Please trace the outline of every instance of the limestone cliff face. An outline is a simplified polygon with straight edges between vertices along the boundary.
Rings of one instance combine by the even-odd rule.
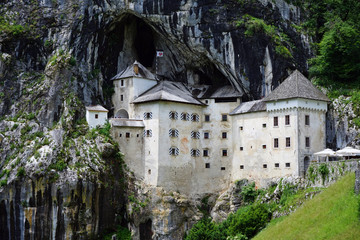
[[[112,83],[109,79],[135,60],[158,72],[160,78],[191,83],[197,80],[203,83],[221,86],[230,83],[243,92],[245,99],[258,99],[265,95],[288,75],[288,70],[296,68],[305,73],[307,69],[306,61],[311,55],[308,38],[296,29],[304,17],[300,10],[282,0],[239,1],[235,0],[84,0],[80,1],[68,0],[2,0],[0,4],[0,179],[0,226],[8,226],[0,230],[0,239],[33,239],[38,237],[62,239],[67,235],[76,240],[96,235],[108,227],[120,223],[126,214],[122,211],[124,191],[121,187],[106,191],[109,182],[121,185],[121,173],[112,154],[107,154],[101,146],[107,144],[106,136],[97,139],[85,130],[80,120],[85,116],[84,105],[100,103],[111,110]],[[154,207],[141,218],[133,217],[133,227],[153,219],[152,230],[163,239],[179,236],[187,230],[198,213],[193,209],[196,204],[169,199],[152,200]],[[264,19],[266,25],[277,33],[272,35],[264,29],[264,24],[258,19]],[[155,59],[155,50],[164,50],[164,58]],[[167,202],[171,207],[167,210],[155,203]],[[176,217],[182,212],[186,212],[186,217]],[[51,223],[45,223],[44,219],[52,219]]]

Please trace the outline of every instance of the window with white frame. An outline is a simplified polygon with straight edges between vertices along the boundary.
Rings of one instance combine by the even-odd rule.
[[[177,120],[178,118],[178,113],[174,111],[170,111],[169,114],[169,119],[173,120]]]
[[[286,145],[287,149],[289,147],[291,147],[291,141],[290,137],[286,137]]]
[[[191,156],[194,157],[199,157],[200,155],[200,150],[198,149],[191,149]]]
[[[169,149],[169,155],[175,156],[179,155],[179,149],[176,147],[172,147],[170,148]]]
[[[310,148],[310,137],[305,137],[305,146],[306,148]]]
[[[152,112],[145,112],[144,115],[144,120],[152,119],[153,116]]]
[[[222,149],[222,156],[226,157],[227,155],[228,157],[228,150],[226,149]]]
[[[285,125],[290,125],[290,115],[285,115]]]
[[[190,119],[190,117],[188,113],[182,112],[184,113],[181,113],[180,119],[184,121],[189,121]]]
[[[279,139],[278,138],[274,138],[274,148],[279,148]]]
[[[191,138],[194,139],[200,139],[200,132],[196,131],[192,131],[191,134]]]
[[[210,137],[210,136],[209,132],[204,132],[204,139],[209,139]]]
[[[310,125],[310,116],[309,115],[305,115],[305,125],[308,126]]]
[[[169,137],[174,137],[174,138],[179,136],[179,131],[176,129],[170,129],[169,132]]]

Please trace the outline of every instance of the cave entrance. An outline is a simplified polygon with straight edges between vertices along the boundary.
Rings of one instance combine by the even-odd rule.
[[[141,223],[139,227],[140,235],[140,240],[152,240],[152,234],[153,236],[152,227],[152,223],[151,219],[150,219],[145,222],[146,223]]]
[[[152,29],[150,28],[148,24],[136,17],[135,17],[134,21],[136,21],[136,35],[134,41],[134,46],[138,57],[138,61],[144,65],[146,67],[152,67],[153,65],[154,60],[156,51],[155,47],[154,38],[154,33]]]

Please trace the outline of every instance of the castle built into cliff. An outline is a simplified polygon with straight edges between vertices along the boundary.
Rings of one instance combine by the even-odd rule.
[[[231,182],[244,178],[255,181],[258,186],[264,186],[276,178],[288,176],[299,177],[303,176],[312,158],[312,153],[325,149],[325,116],[329,99],[298,71],[294,71],[285,81],[262,100],[241,102],[242,93],[230,85],[219,87],[197,84],[192,85],[170,81],[158,81],[152,73],[139,63],[135,63],[113,77],[115,92],[112,97],[115,118],[110,119],[113,137],[119,144],[129,168],[137,177],[150,185],[162,187],[167,190],[176,191],[189,194],[216,192],[227,188]]]

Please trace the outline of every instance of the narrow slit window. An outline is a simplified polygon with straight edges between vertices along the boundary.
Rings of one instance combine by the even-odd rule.
[[[290,125],[290,115],[285,115],[285,125],[288,125],[286,126]]]
[[[98,119],[99,115],[98,117],[98,114],[95,114],[95,119]]]
[[[287,137],[286,140],[286,145],[287,149],[289,147],[291,147],[291,141],[290,137]]]
[[[274,138],[274,148],[278,148],[279,146],[279,139],[278,138]]]
[[[308,126],[310,125],[310,116],[309,115],[305,115],[305,125]]]
[[[306,148],[310,148],[310,137],[305,137],[305,146]]]
[[[273,125],[274,127],[278,127],[278,118],[276,115],[273,119]]]

